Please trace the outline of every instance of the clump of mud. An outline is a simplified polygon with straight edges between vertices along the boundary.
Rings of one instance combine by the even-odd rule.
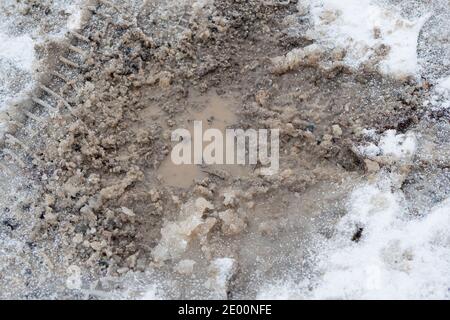
[[[87,3],[86,25],[65,43],[48,44],[45,66],[54,73],[46,73],[41,82],[52,91],[40,90],[37,97],[60,109],[41,124],[27,123],[40,133],[32,139],[20,129],[16,137],[28,145],[26,171],[33,183],[40,186],[39,197],[32,207],[40,222],[33,231],[32,243],[54,243],[51,259],[63,275],[71,265],[81,268],[84,281],[106,277],[122,277],[151,270],[175,279],[178,290],[167,294],[172,297],[220,297],[239,298],[253,296],[257,279],[275,275],[292,263],[300,264],[308,254],[305,248],[316,217],[326,217],[332,222],[345,213],[341,199],[354,184],[390,164],[367,159],[354,147],[364,141],[363,128],[373,128],[381,133],[390,128],[403,133],[421,119],[421,100],[429,89],[410,80],[400,81],[383,77],[369,67],[363,73],[356,73],[338,64],[344,53],[332,55],[322,52],[304,53],[293,60],[287,54],[294,48],[302,48],[312,44],[301,35],[295,37],[286,33],[285,18],[297,10],[294,0],[287,5],[268,5],[261,1],[201,1],[119,2],[95,1]],[[242,168],[211,168],[200,166],[188,169],[184,183],[170,183],[170,170],[163,170],[171,149],[170,135],[173,129],[187,126],[200,115],[214,128],[231,109],[232,116],[222,126],[247,129],[280,128],[280,172],[272,176],[260,176],[258,166]],[[336,63],[331,69],[322,67],[331,60]],[[191,289],[201,282],[204,288]],[[320,229],[326,235],[333,231]]]

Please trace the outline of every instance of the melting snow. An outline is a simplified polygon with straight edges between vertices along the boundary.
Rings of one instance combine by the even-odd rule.
[[[70,30],[76,30],[81,28],[82,22],[82,12],[80,6],[81,5],[74,4],[70,5],[65,8],[65,12],[69,14],[69,16],[67,20],[67,29]]]
[[[7,35],[0,33],[0,59],[4,59],[12,63],[17,67],[23,70],[31,71],[33,67],[34,57],[34,42],[29,35],[24,35],[16,37],[11,37]]]
[[[450,269],[450,198],[430,210],[423,218],[413,218],[409,216],[401,192],[392,192],[389,179],[377,183],[364,185],[354,191],[350,197],[347,215],[338,223],[336,236],[320,249],[317,267],[322,275],[317,283],[297,283],[290,281],[264,286],[257,297],[262,299],[279,297],[288,298],[341,299],[450,299],[450,279],[447,274]],[[352,241],[352,236],[359,227],[362,231],[359,242]],[[306,289],[313,287],[312,292]]]
[[[397,134],[397,130],[387,130],[379,137],[379,141],[377,145],[371,142],[364,146],[360,146],[358,149],[361,154],[367,157],[372,158],[378,156],[387,156],[391,157],[396,160],[405,160],[411,158],[415,152],[417,143],[416,138],[414,133],[410,132],[403,134]],[[371,138],[377,138],[378,136],[372,133]]]
[[[417,47],[419,33],[428,16],[423,17],[415,21],[410,21],[402,17],[400,13],[394,8],[384,8],[375,4],[370,0],[310,0],[310,11],[314,28],[310,33],[312,38],[332,48],[334,47],[346,49],[346,56],[344,62],[351,67],[357,68],[371,58],[383,45],[389,48],[388,54],[379,65],[380,72],[400,78],[418,74]]]

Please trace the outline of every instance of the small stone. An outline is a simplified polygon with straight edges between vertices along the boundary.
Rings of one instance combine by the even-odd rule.
[[[117,271],[118,274],[124,274],[129,271],[129,268],[125,267],[121,268],[120,267]]]
[[[265,90],[259,90],[255,95],[255,99],[256,101],[259,105],[264,106],[266,105],[269,98],[269,95],[267,91]]]
[[[380,169],[380,165],[376,162],[369,159],[365,159],[364,161],[366,168],[367,172],[370,173],[374,173],[379,171]]]
[[[210,33],[209,29],[206,29],[202,31],[198,34],[198,38],[203,41],[205,41],[209,39],[211,35],[211,31]]]
[[[55,203],[55,197],[53,195],[47,194],[45,196],[45,202],[46,206],[53,206]]]
[[[153,188],[153,189],[150,190],[149,195],[150,193],[150,198],[152,202],[158,202],[156,201],[160,200],[160,194],[157,190]]]
[[[96,251],[99,251],[104,247],[104,243],[99,241],[92,241],[90,244],[91,248]]]
[[[200,197],[196,199],[195,204],[196,209],[197,207],[198,212],[202,214],[205,213],[207,209],[213,210],[214,209],[214,205],[203,197]]]
[[[321,147],[325,149],[330,148],[332,145],[332,136],[328,134],[325,134],[322,138],[322,140],[320,144]]]
[[[194,192],[195,192],[202,196],[207,198],[211,198],[213,195],[212,191],[205,187],[201,185],[196,185],[195,189],[194,187]]]
[[[54,214],[50,212],[47,212],[44,216],[46,222],[50,224],[55,224],[57,221],[57,216]]]
[[[332,132],[334,137],[338,137],[342,136],[342,132],[343,134],[341,127],[338,125],[333,125],[332,128]]]
[[[293,169],[286,169],[281,172],[280,177],[282,180],[286,179],[290,177],[294,174],[292,170]]]
[[[163,87],[167,87],[171,85],[173,78],[173,74],[169,72],[165,71],[162,72],[158,74],[159,82],[160,86]]]
[[[218,214],[220,219],[222,220],[222,231],[225,235],[230,236],[238,234],[245,230],[246,226],[247,226],[243,219],[241,219],[235,210],[233,210],[229,209]]]
[[[373,31],[373,35],[374,39],[380,39],[381,37],[381,29],[378,27],[374,27]]]
[[[135,215],[135,213],[130,209],[125,207],[121,207],[122,212],[126,215],[132,217],[136,216]]]
[[[137,261],[139,254],[139,252],[136,252],[136,253],[130,256],[126,259],[128,267],[131,269],[134,269],[136,267]]]
[[[232,190],[227,192],[226,192],[223,194],[224,198],[223,204],[226,206],[232,206],[236,205],[237,201],[236,194],[234,190]]]
[[[314,131],[316,127],[314,123],[310,123],[306,126],[306,130],[310,132],[314,132]]]
[[[79,244],[83,242],[83,237],[81,233],[77,233],[73,238],[72,240],[74,244]]]
[[[312,132],[308,130],[306,131],[301,131],[301,136],[306,140],[310,142],[314,142],[316,139],[316,138]]]
[[[293,125],[292,123],[287,123],[284,130],[285,130],[286,134],[287,134],[293,137],[297,137],[298,136],[298,132],[297,131]]]

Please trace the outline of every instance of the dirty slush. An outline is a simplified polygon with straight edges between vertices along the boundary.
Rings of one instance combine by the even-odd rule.
[[[39,83],[31,99],[17,105],[17,111],[9,114],[11,124],[0,142],[11,153],[1,152],[16,183],[13,191],[5,196],[3,209],[15,213],[6,227],[23,245],[18,256],[2,266],[0,298],[35,298],[256,298],[262,284],[296,268],[294,279],[299,281],[308,274],[314,274],[314,250],[309,246],[315,235],[331,239],[335,225],[346,213],[345,199],[356,183],[372,179],[381,169],[398,170],[412,185],[416,176],[426,166],[434,168],[433,161],[402,165],[383,159],[369,159],[355,147],[368,141],[363,128],[381,132],[392,130],[401,135],[430,116],[422,106],[429,93],[430,86],[411,77],[397,79],[381,74],[376,66],[390,50],[381,48],[357,70],[344,64],[345,49],[322,50],[303,32],[291,33],[292,24],[307,30],[309,23],[301,14],[297,1],[268,3],[254,0],[178,1],[137,1],[85,1],[81,9],[83,25],[59,41],[48,40],[40,49]],[[204,128],[233,129],[279,129],[279,171],[272,175],[261,174],[262,165],[175,165],[169,160],[172,147],[171,134],[177,127],[191,130],[194,121],[203,121]],[[33,10],[22,14],[44,16],[52,1],[28,2]],[[348,238],[356,243],[364,236],[364,227],[356,226]],[[434,114],[436,122],[444,114]],[[291,55],[293,48],[300,58]]]

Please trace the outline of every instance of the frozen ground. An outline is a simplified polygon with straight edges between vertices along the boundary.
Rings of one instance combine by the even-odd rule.
[[[133,225],[137,212],[139,225],[135,230],[152,250],[139,256],[133,249],[135,239],[127,233],[119,246],[127,246],[124,268],[121,254],[117,253],[117,267],[111,267],[99,278],[83,268],[83,258],[102,244],[93,228],[83,235],[87,240],[74,249],[65,245],[66,240],[77,242],[82,234],[71,229],[72,220],[56,219],[62,225],[55,227],[53,211],[48,211],[55,201],[45,197],[45,215],[33,201],[34,194],[40,194],[39,186],[29,182],[30,172],[22,174],[8,156],[4,170],[12,170],[13,180],[5,171],[0,180],[3,189],[0,234],[0,297],[39,298],[86,297],[109,298],[233,298],[340,299],[383,298],[448,299],[450,284],[450,186],[450,127],[448,123],[450,103],[450,9],[447,1],[433,1],[432,5],[412,0],[375,1],[325,0],[291,1],[289,11],[269,11],[268,16],[279,14],[283,18],[281,31],[269,24],[254,39],[247,34],[252,25],[238,20],[246,14],[247,7],[232,7],[229,1],[148,1],[140,11],[141,1],[130,1],[127,6],[151,41],[161,62],[172,55],[171,49],[163,48],[162,43],[176,43],[173,49],[177,62],[183,54],[199,55],[201,69],[191,68],[198,76],[199,88],[212,86],[244,96],[229,75],[230,85],[223,85],[214,78],[201,78],[228,63],[228,49],[214,53],[201,46],[209,41],[212,29],[227,34],[232,18],[241,23],[233,36],[267,46],[268,59],[260,58],[266,53],[250,50],[252,44],[243,46],[260,65],[272,61],[274,70],[282,79],[272,91],[272,100],[265,96],[263,81],[244,88],[256,93],[259,111],[249,121],[253,105],[244,110],[241,121],[247,125],[277,125],[289,118],[289,111],[278,112],[277,107],[267,106],[265,100],[283,105],[288,96],[305,100],[289,84],[307,91],[311,78],[300,79],[311,67],[332,73],[335,68],[347,68],[357,76],[372,72],[383,76],[374,89],[367,81],[367,91],[379,96],[392,79],[416,82],[429,89],[404,106],[413,105],[418,116],[404,131],[402,125],[394,126],[398,113],[382,113],[387,123],[372,121],[377,127],[358,127],[358,111],[350,107],[348,128],[343,126],[345,138],[352,140],[354,152],[364,164],[365,172],[347,171],[348,156],[339,154],[339,166],[326,165],[312,170],[307,161],[322,161],[320,151],[309,159],[302,152],[286,156],[282,180],[262,181],[252,176],[247,181],[255,191],[256,197],[232,193],[246,185],[232,177],[220,182],[197,184],[189,196],[170,187],[159,187],[151,170],[146,172],[146,185],[153,188],[149,197],[152,211],[162,205],[168,213],[166,217],[139,218],[142,207],[131,209],[122,204],[131,198],[126,192],[119,202],[106,205],[95,219],[101,220],[118,206],[120,223]],[[11,114],[21,112],[21,100],[29,98],[38,77],[47,42],[62,40],[68,30],[81,28],[80,1],[25,1],[18,6],[14,0],[0,3],[0,113],[2,135],[11,127]],[[309,119],[317,119],[318,144],[330,153],[343,130],[324,120],[334,110],[307,109]],[[151,103],[158,100],[170,114],[158,113],[159,119],[183,123],[180,110],[171,110],[180,91],[174,84],[167,98],[156,89],[148,90]],[[153,82],[162,86],[176,83],[175,68],[154,70],[150,72],[159,72]],[[48,151],[45,160],[54,163],[76,159],[77,152],[61,151],[61,144],[58,152]],[[98,84],[88,84],[80,91],[79,101],[92,92],[103,92],[105,78],[98,76]],[[283,48],[271,46],[271,31],[294,40]],[[338,92],[330,81],[309,103],[323,103],[327,90],[333,94]],[[29,242],[43,216],[49,231],[36,237],[42,241]],[[52,137],[70,146],[75,140],[66,141],[57,119]],[[192,37],[200,39],[196,44],[208,57],[189,52]],[[147,121],[159,121],[155,114],[138,110],[136,114]],[[113,50],[124,50],[117,43],[109,43],[104,51],[113,58]],[[60,185],[53,181],[45,191],[59,196]],[[99,107],[97,115],[104,114],[105,124],[116,116]],[[288,153],[296,147],[289,133],[284,150]],[[275,189],[258,194],[268,183],[280,186],[280,193]],[[241,70],[242,74],[260,69],[248,62]],[[68,201],[81,202],[80,191],[74,191]],[[89,110],[83,119],[89,123],[96,111]],[[76,181],[80,176],[70,171],[67,182]],[[180,63],[180,68],[188,74],[191,65]],[[100,76],[104,64],[92,65]],[[139,158],[143,157],[138,149],[128,152]],[[249,81],[264,77],[256,73],[248,77]],[[156,142],[152,147],[155,153],[163,150]],[[118,149],[117,161],[122,161],[122,149]],[[211,192],[220,194],[220,206]],[[120,94],[135,97],[122,88]],[[90,263],[96,259],[95,251],[88,259]],[[379,103],[389,105],[384,95]],[[289,185],[288,191],[282,192],[282,185]],[[309,130],[299,131],[309,137]],[[93,170],[83,163],[83,170]],[[118,179],[105,174],[105,179]],[[213,27],[202,29],[209,22]],[[63,187],[74,188],[68,183]]]

